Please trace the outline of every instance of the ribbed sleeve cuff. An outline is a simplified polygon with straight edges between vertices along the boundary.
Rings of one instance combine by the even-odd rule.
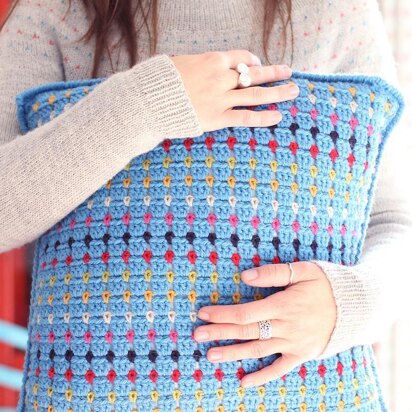
[[[123,79],[122,86],[129,97],[131,93],[135,94],[137,99],[143,100],[136,103],[136,107],[130,107],[132,112],[128,118],[131,123],[136,118],[136,125],[142,126],[142,119],[144,119],[144,126],[156,140],[174,137],[196,137],[203,133],[199,120],[185,87],[180,73],[168,55],[159,54],[140,62],[125,72],[120,73]]]
[[[316,359],[322,359],[361,344],[372,343],[379,327],[379,316],[380,310],[383,304],[382,299],[382,287],[379,276],[375,276],[371,268],[365,265],[346,266],[324,261],[313,260],[312,262],[318,265],[325,273],[332,287],[337,309],[337,317],[335,327],[326,346],[321,354]]]

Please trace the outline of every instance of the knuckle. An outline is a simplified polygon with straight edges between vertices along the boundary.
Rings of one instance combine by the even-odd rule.
[[[243,310],[237,310],[235,313],[235,319],[236,323],[243,325],[250,323],[248,322],[250,317],[249,313]]]
[[[271,69],[272,69],[272,73],[275,78],[280,77],[281,73],[281,66],[277,65],[276,66],[272,66]]]
[[[252,90],[252,98],[254,102],[259,102],[261,99],[263,95],[263,88],[261,87],[253,87]]]
[[[223,60],[223,57],[221,52],[217,51],[209,51],[204,53],[205,64],[209,64],[213,67],[214,64],[219,63]]]
[[[206,331],[209,333],[209,339],[211,339],[218,340],[222,338],[222,331],[218,324],[213,326],[215,327],[211,328],[205,329],[203,330]]]
[[[251,124],[252,118],[252,112],[249,110],[245,110],[242,114],[242,124],[246,126],[249,126]]]
[[[272,90],[273,100],[276,101],[281,101],[283,97],[282,90],[283,89],[279,86],[272,86]]]
[[[253,325],[249,324],[247,324],[239,328],[239,331],[238,336],[243,340],[252,339],[252,338],[254,334],[252,328]]]
[[[255,55],[250,50],[246,49],[239,49],[239,52],[243,54],[245,58],[249,60],[253,60],[253,59]]]
[[[265,354],[265,350],[261,342],[260,341],[256,341],[251,344],[251,353],[254,358],[259,358],[264,356]]]
[[[259,79],[263,77],[264,72],[264,68],[261,66],[255,66],[254,69],[254,74],[256,77],[256,79]]]

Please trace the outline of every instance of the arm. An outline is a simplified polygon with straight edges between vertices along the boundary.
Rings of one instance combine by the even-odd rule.
[[[411,244],[412,222],[410,215],[411,206],[407,194],[405,176],[399,154],[406,153],[406,141],[408,137],[404,116],[387,141],[378,172],[376,191],[364,246],[359,263],[351,268],[325,261],[312,261],[322,268],[331,284],[337,307],[337,318],[335,327],[328,344],[319,358],[323,358],[356,345],[376,342],[383,336],[383,332],[398,318],[407,300],[407,295],[409,278],[406,246]],[[342,23],[333,37],[337,41],[330,46],[347,52],[338,55],[335,71],[371,74],[379,75],[394,85],[399,87],[395,64],[381,15],[376,0],[369,0],[363,3],[353,1],[344,3],[348,21]],[[338,2],[331,2],[339,9]]]
[[[16,112],[15,95],[24,90],[45,83],[65,80],[62,60],[54,28],[63,22],[55,22],[33,2],[27,3],[22,1],[16,7],[0,34],[0,200],[0,252],[21,246],[35,239],[60,220],[122,169],[132,158],[153,148],[165,137],[187,137],[200,135],[202,131],[195,111],[186,92],[180,75],[170,58],[166,55],[158,55],[137,64],[130,69],[113,74],[69,110],[47,123],[23,136],[19,134]]]

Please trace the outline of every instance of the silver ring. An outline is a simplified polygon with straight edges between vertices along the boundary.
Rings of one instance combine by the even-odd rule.
[[[271,338],[272,336],[272,325],[270,320],[264,320],[262,321],[258,321],[259,329],[259,340],[266,340]]]
[[[294,275],[294,271],[291,263],[289,262],[287,263],[290,269],[290,275],[289,284],[288,282],[287,286],[290,286],[292,283]]]
[[[238,84],[244,87],[246,87],[250,86],[252,82],[251,80],[249,68],[245,63],[239,63],[236,68],[237,72],[239,73],[239,77]]]

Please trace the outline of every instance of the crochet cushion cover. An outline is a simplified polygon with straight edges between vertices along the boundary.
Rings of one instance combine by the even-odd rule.
[[[260,358],[218,363],[210,363],[204,355],[210,346],[232,344],[234,340],[197,343],[191,333],[202,321],[196,318],[197,309],[205,305],[242,303],[275,293],[283,288],[255,288],[240,282],[240,271],[263,264],[315,259],[350,265],[357,264],[362,249],[374,193],[376,173],[384,145],[403,108],[402,95],[379,77],[347,75],[323,75],[294,72],[292,79],[301,88],[297,99],[275,104],[248,107],[255,110],[278,109],[283,113],[282,122],[271,127],[243,127],[225,128],[190,138],[165,139],[152,150],[133,159],[119,173],[38,239],[35,246],[28,343],[19,410],[52,411],[287,411],[386,411],[371,345],[357,346],[322,360],[309,360],[284,376],[257,388],[242,389],[239,382],[243,375],[273,362],[280,354]],[[42,85],[17,95],[18,116],[22,132],[36,128],[69,108],[106,79],[91,79]]]

